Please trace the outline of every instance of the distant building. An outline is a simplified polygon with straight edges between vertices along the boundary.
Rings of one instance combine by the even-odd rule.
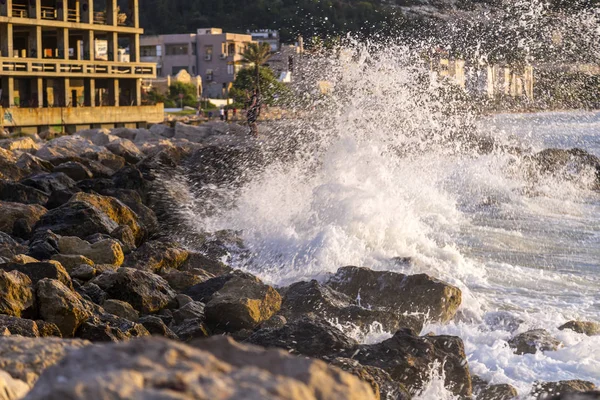
[[[260,43],[266,43],[270,46],[273,53],[280,51],[281,45],[279,31],[275,30],[262,29],[264,30],[247,31],[247,33],[251,35],[253,41]]]
[[[224,33],[218,28],[201,28],[194,34],[180,34],[153,36],[144,36],[140,39],[142,60],[148,62],[153,62],[157,64],[157,74],[159,78],[165,78],[177,75],[180,71],[184,70],[192,76],[200,76],[202,81],[202,97],[221,98],[226,98],[237,73],[244,67],[242,60],[242,55],[248,44],[253,42],[251,35],[241,34]]]
[[[141,62],[138,43],[143,30],[139,25],[139,0],[129,0],[127,8],[119,9],[117,0],[105,0],[102,7],[95,8],[95,2],[90,0],[64,1],[30,0],[1,0],[0,5],[0,93],[2,121],[3,128],[33,131],[52,129],[71,131],[92,126],[134,126],[150,122],[162,122],[163,116],[162,106],[142,106],[141,80],[156,77],[154,64]],[[102,111],[98,112],[93,107],[103,106]]]

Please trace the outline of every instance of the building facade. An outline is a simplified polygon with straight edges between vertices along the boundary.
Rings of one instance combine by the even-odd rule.
[[[140,37],[143,32],[139,25],[139,0],[129,0],[126,7],[120,8],[118,0],[105,0],[105,8],[95,9],[93,0],[2,0],[0,5],[0,102],[3,109],[3,127],[14,128],[45,129],[58,126],[70,130],[81,127],[101,125],[135,125],[147,122],[159,122],[163,117],[160,106],[142,106],[141,80],[156,77],[156,64],[142,62],[139,50]],[[92,112],[85,108],[106,107],[103,112]],[[126,111],[107,109],[125,107]]]
[[[142,36],[141,41],[141,51],[142,61],[156,63],[159,79],[177,75],[180,71],[184,70],[192,76],[200,76],[202,81],[202,96],[212,98],[226,98],[237,73],[244,67],[242,54],[245,50],[248,44],[253,42],[251,35],[226,33],[217,28],[199,28],[195,34],[180,34],[153,36]]]

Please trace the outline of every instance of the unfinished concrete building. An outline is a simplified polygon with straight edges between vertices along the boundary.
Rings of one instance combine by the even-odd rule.
[[[0,5],[0,95],[4,128],[27,130],[59,129],[69,131],[87,127],[106,126],[130,126],[163,120],[162,105],[142,106],[141,80],[156,77],[156,64],[140,62],[140,36],[143,32],[139,25],[139,0],[1,0]]]

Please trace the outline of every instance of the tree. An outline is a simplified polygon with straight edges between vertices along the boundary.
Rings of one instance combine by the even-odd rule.
[[[264,104],[271,105],[281,104],[288,98],[290,91],[287,86],[277,80],[271,69],[267,67],[259,67],[259,84],[262,89],[261,100]],[[247,68],[241,70],[237,75],[230,91],[231,96],[236,104],[245,104],[252,94],[256,84],[255,70]]]
[[[244,62],[254,65],[254,72],[255,84],[254,88],[259,96],[261,92],[260,77],[260,68],[268,61],[271,56],[271,48],[268,43],[262,42],[264,43],[250,43],[242,55]]]
[[[193,107],[195,108],[197,104],[197,91],[196,86],[190,83],[174,82],[169,88],[168,99],[174,101],[176,105],[182,104],[185,106]],[[180,94],[183,94],[183,99],[180,99]]]

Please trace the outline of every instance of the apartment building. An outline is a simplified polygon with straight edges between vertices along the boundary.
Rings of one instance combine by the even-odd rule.
[[[281,47],[281,43],[280,38],[279,31],[275,30],[263,29],[261,30],[247,31],[247,33],[251,35],[253,41],[260,43],[266,43],[270,46],[273,53],[279,52]]]
[[[104,7],[96,9],[92,0],[1,0],[0,5],[0,102],[2,109],[2,127],[17,130],[38,131],[51,128],[69,131],[92,126],[131,126],[163,120],[162,106],[142,106],[141,79],[156,77],[155,64],[140,62],[139,41],[143,32],[138,23],[139,0],[104,0]]]
[[[142,61],[156,63],[158,76],[164,78],[177,75],[180,71],[184,70],[193,76],[200,76],[202,80],[203,96],[213,98],[226,98],[238,72],[244,67],[242,54],[252,39],[251,35],[243,34],[223,33],[222,29],[214,28],[201,28],[194,34],[178,34],[154,36],[142,36],[141,41],[141,50]]]

